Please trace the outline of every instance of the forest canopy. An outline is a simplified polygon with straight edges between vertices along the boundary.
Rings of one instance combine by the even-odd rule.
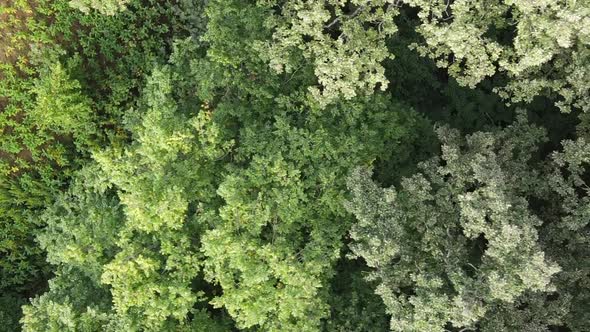
[[[590,332],[590,174],[590,1],[572,0],[427,0],[2,0],[0,12],[0,331],[44,332],[159,331],[493,332],[505,331]]]

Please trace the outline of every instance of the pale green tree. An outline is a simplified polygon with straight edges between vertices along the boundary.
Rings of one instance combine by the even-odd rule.
[[[437,65],[446,68],[461,84],[472,87],[486,78],[498,73],[506,74],[509,82],[496,90],[510,102],[530,101],[537,95],[547,95],[556,99],[556,105],[566,113],[573,108],[589,110],[590,80],[590,3],[586,1],[559,1],[499,0],[482,2],[441,0],[437,1],[409,0],[403,2],[420,9],[419,16],[422,22],[418,29],[425,39],[425,43],[419,43],[414,46],[421,54],[437,60]]]
[[[378,89],[385,90],[391,77],[385,77],[382,61],[395,56],[386,47],[387,38],[395,38],[396,29],[395,18],[401,12],[417,12],[419,22],[417,28],[424,39],[411,46],[424,56],[434,59],[439,67],[447,68],[450,75],[464,86],[474,87],[484,79],[497,75],[503,75],[508,79],[505,85],[497,87],[496,91],[510,103],[529,102],[537,95],[549,96],[564,113],[574,109],[589,109],[590,56],[590,4],[586,1],[557,1],[499,0],[478,2],[462,0],[358,0],[340,1],[334,0],[314,1],[299,0],[295,1],[258,1],[257,5],[269,12],[263,23],[274,31],[271,39],[257,41],[256,46],[262,56],[276,72],[297,72],[305,62],[312,62],[317,82],[309,87],[314,98],[323,106],[341,98],[349,99],[355,96],[369,94]]]
[[[393,21],[398,9],[394,5],[395,1],[384,0],[372,1],[361,0],[345,1],[334,0],[318,1],[298,0],[294,1],[258,1],[259,5],[277,8],[264,23],[273,29],[272,40],[259,42],[257,46],[260,50],[262,58],[268,61],[270,66],[279,73],[294,73],[306,62],[312,62],[317,84],[309,87],[310,91],[319,104],[324,106],[341,98],[350,99],[356,96],[370,94],[376,89],[385,90],[389,82],[385,75],[381,62],[393,56],[389,53],[384,40],[395,33],[397,29]]]
[[[80,10],[82,12],[87,14],[91,12],[91,10],[95,10],[102,14],[107,15],[114,15],[118,12],[126,9],[126,5],[131,1],[129,0],[70,0],[69,5],[73,8]]]
[[[391,331],[444,331],[448,328],[488,331],[549,331],[550,326],[567,326],[574,331],[583,331],[588,328],[587,301],[589,289],[584,276],[588,271],[587,229],[588,192],[582,179],[587,170],[589,148],[583,140],[563,142],[564,151],[554,153],[547,163],[534,158],[537,147],[545,140],[544,131],[527,123],[522,114],[514,124],[494,132],[478,132],[463,138],[457,131],[442,127],[438,129],[442,152],[441,156],[421,164],[419,174],[403,179],[399,187],[382,188],[370,180],[371,174],[367,169],[356,169],[348,183],[353,197],[346,207],[359,219],[351,231],[353,257],[362,257],[373,270],[369,278],[379,282],[376,291],[382,298],[391,318]]]

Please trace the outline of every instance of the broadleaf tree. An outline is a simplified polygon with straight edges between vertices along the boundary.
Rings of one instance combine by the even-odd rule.
[[[463,137],[456,131],[443,126],[438,129],[442,155],[420,164],[418,174],[403,179],[398,187],[382,188],[370,179],[371,174],[367,168],[357,169],[348,180],[352,196],[346,207],[359,219],[351,231],[353,256],[363,258],[372,269],[369,279],[379,282],[376,289],[391,316],[391,331],[445,331],[448,327],[486,331],[513,330],[549,330],[551,326],[566,326],[575,331],[583,331],[589,324],[577,312],[587,310],[588,289],[583,280],[587,271],[588,251],[577,246],[567,246],[571,238],[578,243],[588,243],[586,209],[588,194],[582,178],[586,171],[588,149],[584,140],[563,141],[564,152],[555,152],[547,161],[536,157],[534,153],[546,139],[544,130],[527,122],[522,113],[515,123],[503,129],[492,132],[479,132]]]

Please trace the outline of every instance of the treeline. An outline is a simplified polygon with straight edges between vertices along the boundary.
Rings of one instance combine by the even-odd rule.
[[[398,331],[402,332],[590,331],[590,167],[590,12],[590,4],[584,1],[499,0],[486,2],[406,0],[245,1],[241,0],[38,0],[0,3],[0,326],[1,331]]]

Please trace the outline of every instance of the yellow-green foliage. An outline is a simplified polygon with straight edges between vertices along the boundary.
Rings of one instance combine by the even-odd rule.
[[[197,34],[203,22],[193,19],[194,15],[179,16],[185,7],[192,2],[173,3],[164,1],[131,2],[128,10],[116,17],[93,13],[85,14],[69,6],[68,1],[40,1],[33,2],[22,1],[0,3],[0,253],[0,292],[15,292],[14,296],[30,296],[44,287],[49,270],[42,250],[35,241],[36,234],[43,225],[34,217],[53,200],[57,192],[65,188],[71,175],[89,156],[89,151],[110,140],[120,140],[126,138],[120,120],[123,111],[134,103],[144,80],[144,76],[165,53],[166,38],[174,32],[180,35]],[[9,330],[18,329],[11,324]],[[131,27],[137,30],[130,34]]]

